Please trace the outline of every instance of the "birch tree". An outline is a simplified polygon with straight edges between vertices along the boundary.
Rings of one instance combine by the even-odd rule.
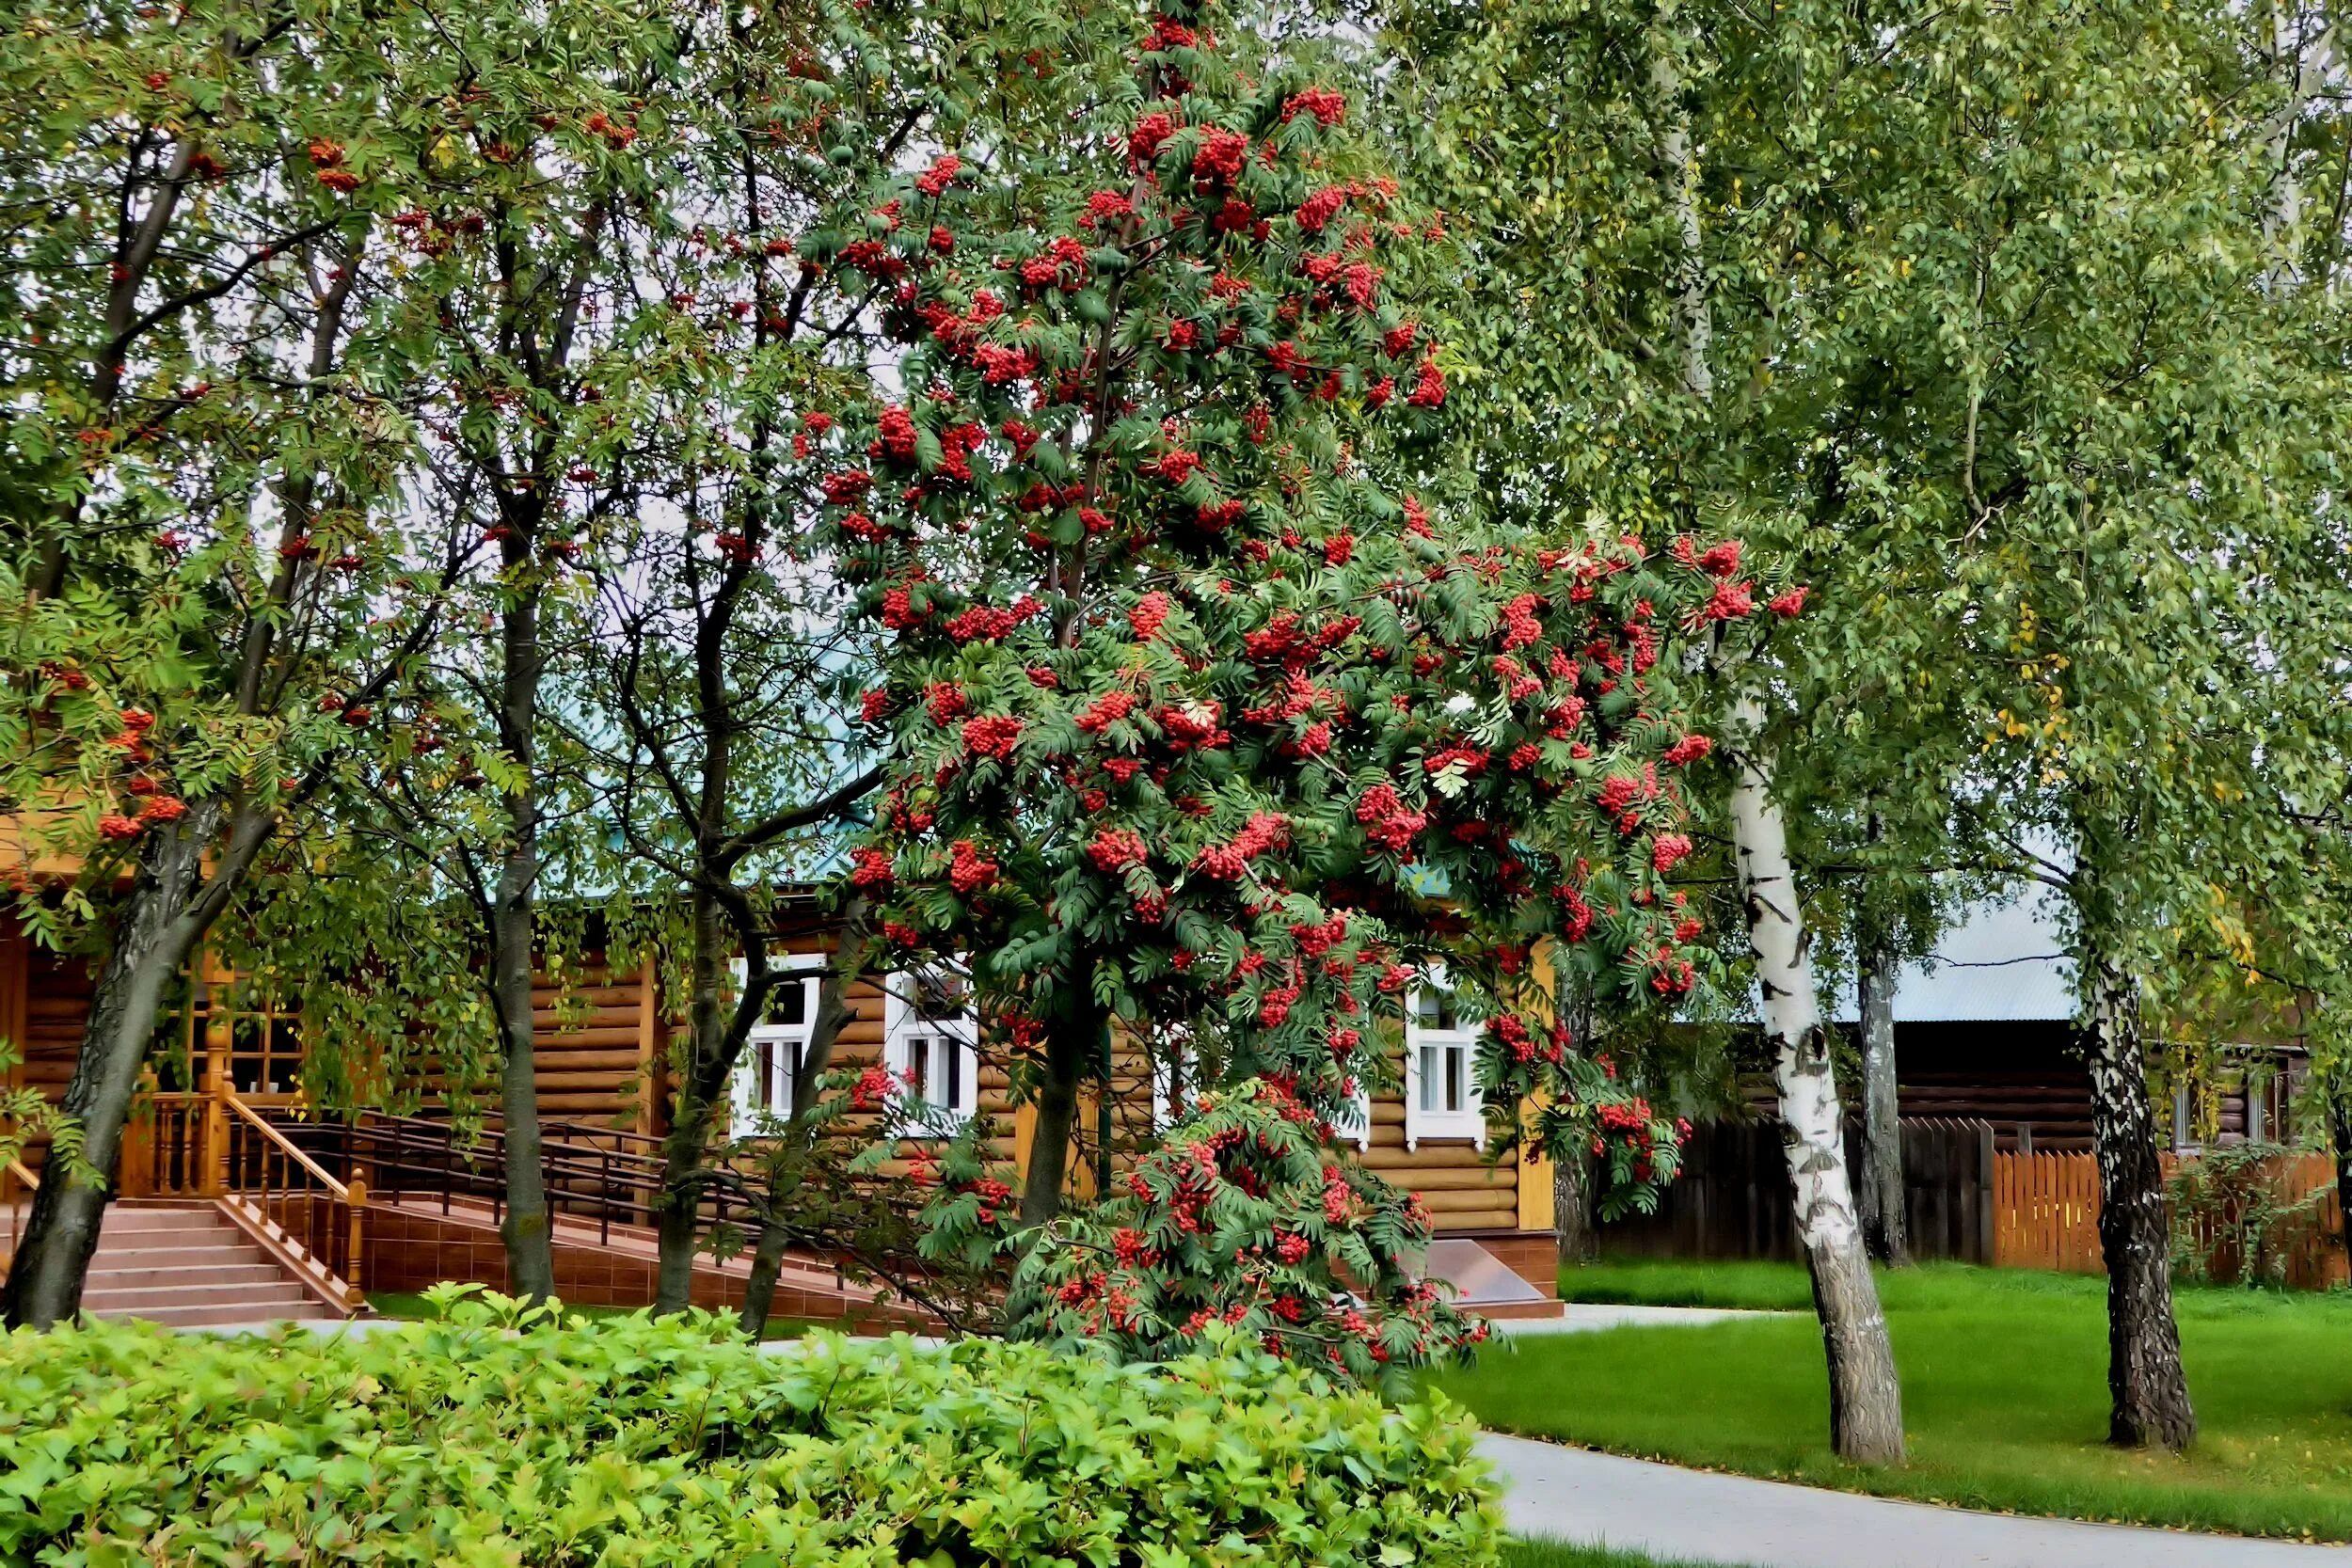
[[[1462,416],[1474,428],[1519,428],[1528,438],[1478,451],[1476,487],[1488,499],[1565,526],[1687,525],[1699,517],[1764,510],[1741,491],[1737,452],[1752,398],[1717,401],[1721,257],[1749,243],[1743,230],[1725,243],[1709,236],[1707,214],[1724,206],[1724,182],[1710,173],[1693,104],[1706,103],[1718,69],[1704,52],[1711,34],[1690,13],[1516,8],[1508,18],[1438,8],[1410,14],[1437,100],[1435,159],[1452,173],[1445,200],[1466,226],[1477,324]],[[1899,1384],[1844,1155],[1844,1125],[1780,786],[1777,727],[1767,705],[1787,690],[1773,665],[1744,650],[1714,670],[1730,695],[1724,727],[1726,810],[1742,917],[1774,1073],[1799,1231],[1812,1277],[1830,1370],[1832,1439],[1840,1455],[1861,1462],[1899,1462],[1903,1452]],[[1743,322],[1742,349],[1770,354],[1769,335]],[[1627,460],[1647,471],[1638,479],[1611,470]]]

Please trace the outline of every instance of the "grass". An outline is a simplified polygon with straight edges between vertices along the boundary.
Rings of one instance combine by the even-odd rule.
[[[2291,1537],[2352,1540],[2352,1297],[2194,1289],[2181,1291],[2177,1309],[2201,1438],[2185,1458],[2107,1449],[2104,1282],[2096,1278],[1931,1264],[1880,1277],[1903,1386],[1911,1464],[1898,1470],[1843,1465],[1826,1449],[1826,1385],[1819,1328],[1809,1316],[1526,1339],[1492,1349],[1476,1367],[1438,1380],[1490,1426],[1615,1451],[1860,1491],[2006,1511]],[[1739,1307],[1806,1306],[1805,1275],[1797,1265],[1642,1262],[1564,1270],[1564,1292],[1579,1299]]]
[[[1666,1560],[1598,1547],[1579,1546],[1540,1539],[1519,1539],[1507,1542],[1501,1557],[1502,1568],[1707,1568],[1700,1564]]]
[[[1793,1264],[1768,1261],[1626,1259],[1561,1267],[1561,1293],[1565,1300],[1600,1304],[1812,1310],[1810,1289],[1804,1269]]]
[[[421,1293],[398,1291],[370,1291],[367,1296],[372,1307],[384,1318],[405,1321],[426,1321],[438,1315]],[[796,1339],[816,1329],[847,1329],[849,1324],[772,1315],[765,1326],[763,1340]],[[566,1305],[566,1314],[593,1322],[628,1316],[642,1309],[607,1307]]]

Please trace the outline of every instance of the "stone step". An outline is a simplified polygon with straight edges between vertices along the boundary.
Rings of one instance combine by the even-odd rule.
[[[117,1205],[108,1209],[102,1223],[102,1236],[200,1235],[235,1229],[218,1210],[209,1205],[199,1208],[147,1208]]]
[[[183,1329],[248,1324],[262,1326],[284,1321],[340,1322],[345,1316],[311,1300],[307,1300],[300,1305],[275,1303],[258,1305],[233,1304],[144,1308],[135,1312],[97,1311],[94,1316],[121,1319],[133,1319],[171,1328]]]
[[[244,1243],[244,1232],[216,1215],[218,1223],[208,1226],[188,1225],[166,1228],[136,1227],[121,1230],[110,1223],[101,1227],[100,1254],[119,1250],[201,1250]]]
[[[254,1248],[246,1261],[207,1254],[199,1260],[162,1266],[120,1266],[102,1254],[87,1276],[87,1294],[168,1287],[176,1289],[220,1286],[275,1287],[286,1279],[282,1268]]]
[[[287,1309],[310,1303],[314,1299],[299,1283],[282,1279],[274,1283],[186,1283],[122,1288],[94,1286],[84,1293],[84,1308],[101,1316],[154,1318],[157,1310],[221,1307],[248,1308],[245,1316],[255,1319],[293,1315]]]
[[[93,1259],[90,1277],[135,1270],[183,1270],[218,1263],[241,1266],[257,1263],[275,1265],[266,1252],[239,1235],[232,1240],[225,1239],[214,1245],[143,1245],[133,1247],[113,1245],[103,1240]]]

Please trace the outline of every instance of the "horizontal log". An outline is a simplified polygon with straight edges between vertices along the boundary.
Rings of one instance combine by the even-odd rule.
[[[1517,1194],[1517,1181],[1512,1176],[1488,1171],[1483,1168],[1457,1169],[1446,1168],[1412,1168],[1379,1173],[1412,1190],[1426,1192],[1460,1190],[1477,1191],[1490,1196]]]
[[[649,992],[643,986],[627,985],[615,987],[596,987],[573,990],[542,987],[533,989],[531,1005],[536,1012],[579,1011],[607,1011],[616,1014],[635,1015],[644,1011]]]
[[[644,1063],[635,1051],[550,1049],[543,1045],[533,1053],[536,1072],[543,1078],[550,1072],[601,1071],[612,1076],[633,1076]]]
[[[1421,1196],[1421,1205],[1434,1215],[1457,1215],[1461,1213],[1485,1213],[1488,1211],[1507,1211],[1517,1214],[1520,1205],[1516,1200],[1506,1204],[1496,1204],[1496,1196],[1488,1192],[1424,1192]]]
[[[643,1037],[641,1031],[633,1025],[625,1027],[599,1026],[556,1030],[533,1028],[533,1054],[544,1056],[551,1051],[562,1051],[615,1047],[627,1048],[633,1053],[640,1047]]]
[[[1439,1213],[1433,1212],[1434,1230],[1439,1236],[1470,1231],[1516,1228],[1518,1223],[1517,1208],[1510,1208]]]

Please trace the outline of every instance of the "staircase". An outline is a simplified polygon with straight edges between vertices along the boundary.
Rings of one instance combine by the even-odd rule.
[[[345,1314],[326,1304],[209,1200],[142,1202],[120,1201],[108,1206],[83,1298],[84,1310],[96,1317],[138,1319],[177,1328],[291,1320],[341,1320]]]

